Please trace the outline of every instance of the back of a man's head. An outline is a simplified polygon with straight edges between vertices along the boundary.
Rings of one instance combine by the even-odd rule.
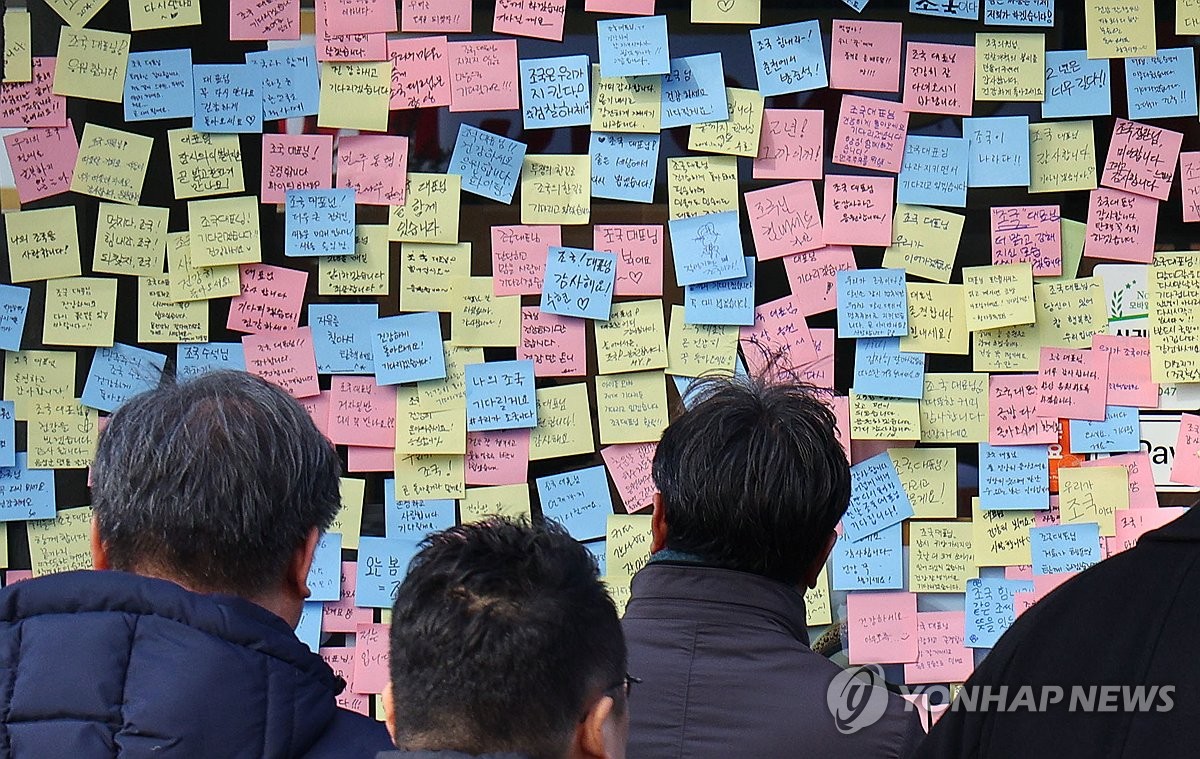
[[[457,527],[429,536],[397,593],[391,626],[392,725],[398,746],[411,750],[453,750],[473,754],[510,751],[536,759],[560,759],[570,755],[577,730],[604,696],[612,696],[615,719],[623,719],[626,649],[616,610],[599,578],[594,558],[561,527],[550,521],[533,526],[498,518]],[[610,755],[623,756],[624,738],[621,734],[619,752]]]
[[[99,539],[104,543],[110,568],[173,579],[192,589],[255,598],[268,592],[280,581],[298,548],[302,547],[314,529],[326,530],[340,507],[339,488],[340,464],[335,451],[300,405],[280,388],[244,372],[218,371],[178,384],[168,383],[129,400],[113,414],[100,437],[92,475],[93,506]]]
[[[666,547],[723,567],[754,573],[793,585],[799,583],[816,562],[822,562],[833,530],[848,506],[850,487],[849,465],[837,437],[835,417],[822,399],[822,391],[805,384],[764,379],[711,377],[696,381],[687,395],[692,405],[664,431],[654,457],[652,475],[662,500],[667,527]]]

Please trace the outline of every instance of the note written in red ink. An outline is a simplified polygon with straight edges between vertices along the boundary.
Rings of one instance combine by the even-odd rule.
[[[663,291],[664,234],[662,225],[595,225],[593,232],[593,250],[617,254],[617,268],[614,294],[618,296],[634,295],[653,296],[661,295]]]
[[[903,107],[911,112],[969,116],[973,113],[975,54],[974,46],[918,42],[910,41],[907,46],[904,81]]]
[[[1095,334],[1092,339],[1092,349],[1109,355],[1108,405],[1144,408],[1157,408],[1159,401],[1159,385],[1152,380],[1149,338],[1129,335]]]
[[[653,497],[657,490],[651,475],[651,467],[657,443],[637,443],[612,445],[601,449],[601,455],[620,496],[627,513],[632,513],[651,505]]]
[[[586,337],[585,322],[581,319],[543,312],[536,306],[528,306],[521,309],[521,340],[517,348],[517,359],[534,361],[534,372],[536,377],[561,376],[584,376],[587,372]]]
[[[1172,482],[1195,486],[1200,486],[1200,416],[1194,414],[1182,413],[1180,422],[1170,476]]]
[[[338,166],[336,187],[356,190],[354,204],[362,205],[403,206],[406,200],[407,168],[409,142],[407,137],[390,135],[355,135],[341,137],[338,143],[337,154]]]
[[[1128,471],[1129,508],[1137,510],[1158,510],[1158,503],[1151,461],[1148,452],[1141,451],[1083,461],[1080,466],[1085,468],[1099,466],[1122,466]]]
[[[847,594],[847,611],[849,635],[848,652],[850,664],[875,663],[915,663],[918,658],[917,601],[915,593],[902,592],[874,593],[855,592]]]
[[[517,40],[491,40],[487,41],[453,42],[448,43],[451,84],[451,112],[515,110],[519,108],[517,65]]]
[[[350,633],[355,632],[357,625],[372,622],[373,611],[369,608],[355,606],[355,594],[357,575],[357,562],[342,562],[341,575],[340,597],[337,602],[327,602],[323,604],[321,629],[325,632]]]
[[[1062,267],[1062,248],[1060,210],[1058,205],[1040,206],[998,206],[991,209],[992,264],[1031,263],[1035,276],[1060,276]]]
[[[1102,185],[1159,200],[1166,200],[1170,191],[1183,138],[1182,133],[1123,119],[1116,118],[1101,180]]]
[[[1159,200],[1107,187],[1101,187],[1090,192],[1084,253],[1087,257],[1142,263],[1150,263],[1153,257]]]
[[[964,646],[965,615],[963,611],[917,612],[917,643],[918,651],[916,663],[904,664],[905,683],[922,684],[934,683],[963,682],[974,670],[973,650]]]
[[[64,127],[67,122],[66,96],[52,94],[56,63],[55,57],[32,57],[32,79],[28,82],[0,82],[0,127]]]
[[[832,157],[834,163],[895,173],[899,172],[902,164],[908,127],[909,114],[901,104],[889,101],[846,94],[842,98]]]
[[[241,332],[254,333],[291,330],[298,326],[308,272],[264,264],[244,264],[239,267],[241,287],[241,294],[231,299],[227,324],[228,329]]]
[[[496,0],[493,27],[493,33],[506,34],[561,42],[563,37],[563,27],[567,0]]]
[[[561,225],[504,225],[491,227],[492,251],[493,291],[496,296],[527,295],[539,294],[542,290],[548,247],[561,247]]]
[[[326,22],[328,30],[333,34],[338,35],[393,32],[397,30],[397,18],[395,0],[340,0],[326,7]]]
[[[388,40],[387,47],[388,57],[392,64],[390,109],[395,110],[449,106],[451,101],[448,42],[446,36],[436,36]]]
[[[891,245],[894,184],[894,177],[883,177],[828,175],[825,185],[823,219],[824,242],[828,245],[863,245],[885,247]]]
[[[858,21],[834,19],[832,28],[830,64],[830,87],[834,89],[881,92],[897,92],[899,88],[901,53],[902,23],[898,22]]]
[[[3,139],[15,181],[19,202],[23,204],[69,191],[79,147],[73,127],[69,121],[66,127],[34,128],[6,135]]]
[[[1105,420],[1105,412],[1109,371],[1107,354],[1089,349],[1076,349],[1045,347],[1040,350],[1039,371],[1040,394],[1039,401],[1039,413],[1043,416],[1070,419],[1101,421]]]
[[[526,483],[528,475],[530,432],[527,428],[513,430],[477,431],[467,433],[466,454],[464,464],[466,485],[505,485]]]
[[[1195,222],[1200,221],[1200,151],[1180,153],[1180,169],[1183,215],[1183,222]]]
[[[261,199],[263,203],[285,203],[287,190],[296,189],[306,190],[317,189],[328,189],[332,187],[333,135],[311,135],[267,134],[262,137],[262,166]]]
[[[746,193],[745,200],[757,257],[761,261],[824,247],[823,235],[813,182],[809,179]]]
[[[328,437],[336,444],[391,448],[395,446],[396,385],[378,386],[373,376],[334,376],[331,381]]]
[[[318,395],[320,391],[311,331],[308,326],[284,332],[272,332],[248,335],[242,338],[247,371],[277,385],[296,398],[304,398]]]
[[[740,328],[739,339],[749,372],[755,376],[774,361],[773,368],[778,375],[793,376],[817,362],[819,357],[811,334],[796,296],[789,295],[756,307],[754,325]]]
[[[390,625],[377,623],[357,624],[355,631],[355,640],[356,656],[354,664],[354,680],[356,692],[372,694],[382,693],[390,681],[390,675],[388,666],[389,634]]]
[[[753,163],[753,178],[758,179],[822,179],[824,169],[824,111],[803,109],[765,109],[759,144],[759,152]]]
[[[845,245],[829,245],[821,248],[784,257],[784,268],[791,291],[800,305],[805,316],[821,313],[835,309],[837,305],[836,279],[838,271],[852,271],[857,269],[853,248]]]
[[[469,33],[471,29],[472,17],[472,7],[471,0],[401,0],[401,30],[406,33],[435,32]]]
[[[1051,444],[1059,441],[1059,424],[1057,418],[1042,416],[1039,407],[1041,391],[1039,377],[1035,374],[994,374],[989,377],[989,445]]]
[[[296,40],[300,38],[300,25],[301,5],[300,0],[230,0],[230,41],[265,40]]]

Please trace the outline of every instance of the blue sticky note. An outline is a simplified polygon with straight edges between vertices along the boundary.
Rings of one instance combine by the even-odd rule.
[[[530,360],[513,360],[469,364],[465,365],[467,417],[467,431],[523,429],[537,427],[537,407],[534,380],[534,362]]]
[[[185,118],[193,116],[194,104],[191,49],[175,49],[129,53],[123,97],[124,115],[126,122],[162,119]]]
[[[828,85],[824,50],[819,21],[811,20],[778,26],[752,29],[750,33],[759,89],[763,97],[819,89]]]
[[[890,457],[884,452],[851,467],[851,493],[849,506],[842,519],[843,536],[851,541],[857,541],[864,537],[901,522],[914,514],[913,507]]]
[[[984,11],[984,24],[991,26],[1012,26],[1053,27],[1055,18],[1054,7],[1054,0],[985,0]]]
[[[904,269],[865,269],[854,271],[837,271],[838,337],[847,338],[907,336],[908,332],[907,290]]]
[[[342,534],[328,532],[322,534],[317,545],[307,578],[307,584],[311,592],[308,601],[336,601],[340,599]]]
[[[582,541],[601,537],[606,534],[607,517],[612,514],[613,510],[607,476],[603,465],[537,478],[536,485],[543,515],[559,523],[577,540]]]
[[[285,191],[285,229],[284,254],[290,257],[355,255],[355,190],[351,188]]]
[[[116,342],[112,347],[103,347],[96,349],[81,398],[82,405],[108,412],[113,412],[128,399],[140,393],[158,387],[167,358],[163,354]]]
[[[584,546],[593,556],[596,561],[599,575],[603,577],[607,575],[606,566],[607,551],[606,548],[606,540],[598,540],[584,543]]]
[[[746,277],[746,266],[737,211],[729,211],[668,221],[677,284],[683,286]]]
[[[429,534],[452,527],[456,524],[456,501],[451,499],[409,500],[397,500],[395,496],[395,480],[387,477],[384,481],[384,507],[385,535],[390,538],[417,538],[422,539]]]
[[[1157,56],[1125,59],[1126,89],[1129,120],[1192,116],[1197,116],[1197,83],[1193,47],[1159,49]]]
[[[845,4],[857,12],[861,13],[868,4],[868,0],[842,0]]]
[[[670,71],[667,23],[665,14],[642,18],[623,18],[597,21],[597,30],[601,76],[605,78],[665,74]]]
[[[842,537],[837,540],[831,554],[830,578],[833,591],[844,591],[902,589],[904,585],[902,531],[902,525],[896,524],[855,541]]]
[[[660,144],[660,134],[605,133],[593,132],[590,137],[589,150],[592,165],[591,180],[591,195],[595,197],[645,203],[653,203]]]
[[[591,114],[589,80],[590,62],[587,55],[577,55],[539,59],[521,59],[519,63],[523,121],[525,129],[548,128],[591,125]]]
[[[1015,619],[1014,595],[1018,592],[1030,592],[1035,589],[1031,581],[982,578],[967,579],[965,605],[966,613],[964,643],[969,648],[993,648],[1000,637]]]
[[[14,466],[0,468],[0,521],[53,519],[56,514],[56,505],[54,469],[28,469],[27,452],[16,452]]]
[[[393,538],[360,536],[356,574],[356,605],[360,607],[377,608],[391,608],[397,591],[407,573],[408,565],[416,554],[423,536],[416,535]]]
[[[666,129],[681,126],[727,120],[730,116],[721,52],[672,59],[670,63],[670,73],[663,78],[662,97],[661,128]]]
[[[855,349],[854,389],[858,394],[899,398],[919,399],[923,396],[925,367],[925,353],[900,352],[900,338],[896,337],[857,339]]]
[[[1040,575],[1074,572],[1080,572],[1101,561],[1100,531],[1098,523],[1080,523],[1059,526],[1037,527],[1030,528],[1030,542],[1033,572]]]
[[[1139,409],[1131,407],[1107,406],[1104,421],[1070,420],[1070,450],[1075,453],[1113,453],[1136,452],[1141,449]]]
[[[984,443],[979,443],[979,491],[980,507],[984,509],[1026,509],[1043,510],[1049,508],[1049,482],[1048,449],[1047,445],[1028,445],[994,446]]]
[[[307,46],[247,53],[245,57],[248,64],[258,68],[261,75],[261,92],[263,116],[264,120],[276,120],[317,114],[319,106],[319,90],[318,65],[315,47]]]
[[[207,133],[262,133],[263,111],[261,69],[251,64],[204,64],[193,66],[194,104],[193,131]]]
[[[374,374],[374,367],[371,335],[378,318],[378,304],[353,304],[349,303],[321,304],[314,303],[308,306],[308,323],[311,329],[318,372],[332,374]]]
[[[968,146],[968,153],[964,161],[968,187],[995,187],[1004,186],[1027,187],[1030,182],[1029,131],[1029,116],[1007,116],[1003,117],[963,118],[964,138]]]
[[[896,185],[897,203],[965,208],[966,202],[968,144],[963,138],[911,135],[906,139],[902,166]]]
[[[215,370],[246,370],[243,345],[239,342],[229,343],[211,343],[181,344],[177,346],[177,351],[175,375],[177,381],[182,382]]]
[[[16,465],[15,411],[15,401],[0,401],[0,467],[12,467]]]
[[[526,151],[526,144],[465,124],[460,125],[448,172],[460,176],[462,190],[507,204],[511,202],[520,174]]]
[[[320,648],[321,630],[321,625],[323,614],[323,602],[309,600],[304,602],[299,620],[295,629],[295,634],[300,641],[306,644],[313,653],[318,653]]]
[[[609,319],[616,272],[616,254],[577,248],[549,247],[539,310],[544,312],[605,321]]]
[[[753,326],[754,321],[756,261],[753,257],[745,257],[746,276],[737,278],[685,286],[685,324]]]
[[[914,14],[971,20],[979,20],[979,0],[909,0],[909,11]]]
[[[445,378],[446,374],[445,357],[441,332],[440,315],[435,312],[420,312],[394,316],[380,319],[372,329],[372,346],[376,380],[378,385],[386,385]]]
[[[20,351],[30,296],[30,288],[10,285],[0,284],[0,349],[8,351]]]
[[[1045,99],[1041,106],[1042,119],[1091,116],[1105,116],[1111,114],[1111,84],[1110,61],[1106,59],[1089,59],[1085,50],[1068,50],[1058,51],[1046,50],[1045,55],[1046,68]]]

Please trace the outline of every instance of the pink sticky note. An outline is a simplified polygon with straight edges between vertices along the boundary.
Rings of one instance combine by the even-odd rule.
[[[1075,349],[1044,347],[1040,351],[1039,372],[1040,393],[1039,400],[1039,413],[1043,416],[1070,419],[1103,421],[1105,417],[1109,369],[1107,355],[1087,349]]]
[[[517,358],[521,360],[533,360],[535,376],[540,377],[567,376],[584,376],[587,372],[585,320],[543,312],[536,305],[521,308],[521,340],[517,348]]]
[[[600,12],[635,15],[654,15],[655,0],[585,0],[585,11],[592,12]]]
[[[490,41],[448,42],[450,58],[451,98],[450,112],[515,110],[519,108],[519,95],[517,85],[517,40],[488,40]]]
[[[69,120],[67,126],[29,129],[5,136],[3,140],[15,181],[19,202],[23,204],[69,191],[78,151],[78,142],[72,125]]]
[[[1034,511],[1034,527],[1044,527],[1057,526],[1061,524],[1061,510],[1059,502],[1060,496],[1054,493],[1049,500],[1050,505],[1048,509]]]
[[[834,163],[896,173],[900,171],[908,128],[909,114],[902,105],[889,101],[852,95],[843,95],[841,105],[832,158]]]
[[[338,168],[336,186],[340,188],[351,188],[355,190],[355,204],[362,205],[403,206],[406,199],[407,171],[409,142],[407,137],[390,135],[356,135],[341,137],[338,142],[337,155]]]
[[[242,338],[248,372],[256,375],[282,388],[294,397],[299,399],[320,394],[311,330],[308,326],[284,332],[272,332],[247,335]]]
[[[824,111],[799,109],[765,109],[759,144],[759,152],[753,163],[753,179],[822,179],[824,169]]]
[[[849,464],[856,463],[854,459],[853,442],[851,435],[849,396],[830,396],[825,399],[834,414],[835,418],[837,436]]]
[[[1062,267],[1060,207],[1056,205],[1040,206],[1016,206],[992,207],[991,212],[992,264],[1031,263],[1034,276],[1057,276],[1061,274]]]
[[[1092,348],[1109,356],[1108,404],[1115,406],[1130,406],[1142,408],[1157,408],[1159,400],[1159,385],[1151,380],[1150,342],[1148,337],[1096,334],[1092,340]]]
[[[1162,527],[1186,513],[1188,507],[1163,507],[1116,510],[1115,516],[1117,551],[1123,551],[1134,547],[1141,536],[1148,532]]]
[[[897,92],[899,87],[902,27],[901,22],[886,22],[843,20],[834,19],[832,28],[830,66],[830,87],[835,89],[882,92]]]
[[[315,0],[315,29],[317,56],[318,61],[382,61],[387,59],[386,32],[339,34],[330,28],[327,22],[331,10],[339,4],[336,0]]]
[[[5,572],[5,587],[12,585],[12,584],[33,578],[32,570],[9,570]]]
[[[811,328],[810,334],[817,356],[817,360],[801,368],[795,373],[798,380],[817,386],[834,390],[834,364],[835,328]],[[846,411],[848,421],[849,408],[847,404]]]
[[[321,647],[318,652],[322,659],[326,662],[336,675],[344,679],[347,685],[345,691],[353,691],[353,675],[355,656],[355,646],[346,646],[344,647]]]
[[[242,264],[240,270],[241,294],[231,299],[227,324],[228,329],[241,332],[253,333],[290,330],[298,325],[300,312],[303,307],[303,298],[309,272],[264,264]]]
[[[853,248],[845,245],[830,245],[818,249],[784,257],[784,267],[790,288],[805,316],[821,313],[835,309],[837,305],[836,277],[838,271],[853,271],[857,269]]]
[[[507,34],[561,42],[563,37],[563,27],[567,0],[496,0],[493,27],[493,32],[499,34]]]
[[[264,134],[262,138],[262,159],[261,202],[283,204],[287,190],[298,189],[330,189],[332,185],[333,135]]]
[[[401,0],[401,31],[408,33],[417,32],[460,32],[467,33],[471,32],[472,16],[471,0]]]
[[[1129,494],[1129,508],[1134,509],[1159,509],[1151,462],[1148,452],[1140,451],[1107,457],[1098,458],[1082,462],[1080,466],[1084,468],[1099,466],[1124,466],[1128,472]]]
[[[793,376],[817,362],[819,357],[805,318],[795,296],[787,296],[755,307],[755,324],[740,328],[739,340],[750,375],[756,375],[773,363],[773,372],[785,376]]]
[[[1173,482],[1195,486],[1200,486],[1200,416],[1194,414],[1182,413],[1175,448],[1175,453],[1172,464],[1170,478]]]
[[[298,40],[301,32],[300,23],[301,5],[300,0],[230,0],[230,41],[259,40]]]
[[[892,226],[894,177],[884,177],[828,175],[825,185],[823,216],[825,243],[831,245],[861,245],[887,247],[892,243]]]
[[[917,612],[917,646],[918,650],[916,662],[904,664],[905,682],[910,684],[943,683],[963,682],[972,673],[974,666],[973,650],[964,646],[965,622],[965,613],[960,611]]]
[[[745,193],[745,201],[758,260],[769,260],[790,254],[823,248],[823,235],[813,182],[809,179]]]
[[[388,667],[389,633],[390,625],[376,623],[358,624],[355,631],[356,658],[354,663],[353,676],[356,692],[371,694],[381,694],[390,680]]]
[[[879,663],[915,663],[918,658],[917,603],[916,593],[898,592],[852,592],[847,595],[847,611],[849,635],[848,655],[850,664]]]
[[[357,562],[342,562],[340,599],[336,602],[327,602],[323,604],[321,629],[326,632],[337,633],[354,633],[359,624],[369,624],[373,617],[372,609],[355,606],[356,577]]]
[[[394,470],[395,464],[395,453],[394,448],[383,448],[360,446],[347,446],[347,469],[351,472],[390,472]]]
[[[467,432],[466,453],[464,465],[466,485],[504,485],[525,483],[528,477],[530,433],[528,429],[473,432]]]
[[[341,0],[325,6],[327,28],[334,35],[387,32],[397,31],[397,18],[395,0]]]
[[[548,247],[561,247],[561,225],[512,225],[508,226],[495,226],[491,228],[493,284],[493,294],[500,296],[540,294],[542,290]]]
[[[1113,133],[1101,178],[1100,184],[1162,201],[1167,199],[1174,177],[1174,173],[1183,138],[1182,133],[1119,118],[1114,123]]]
[[[651,467],[657,444],[652,443],[610,445],[601,449],[601,455],[621,498],[627,513],[634,513],[650,505],[657,490],[652,478]]]
[[[1089,257],[1149,264],[1153,256],[1159,201],[1120,190],[1103,187],[1090,191],[1084,254]]]
[[[910,41],[906,48],[903,105],[908,111],[913,112],[969,116],[973,113],[975,53],[973,46],[918,42]]]
[[[387,51],[392,67],[390,109],[394,110],[448,106],[451,102],[448,43],[445,36],[387,40]]]
[[[331,379],[329,421],[329,438],[336,444],[368,446],[382,448],[395,448],[396,386],[380,386],[375,383],[374,377],[336,376]]]
[[[614,294],[618,296],[660,296],[663,291],[664,234],[662,225],[595,225],[593,233],[593,250],[615,253],[617,257],[617,267]]]
[[[997,445],[1051,444],[1059,441],[1059,426],[1057,418],[1042,416],[1039,409],[1040,382],[1037,374],[992,374],[989,379],[989,444]]]
[[[66,96],[54,95],[52,91],[56,62],[54,57],[32,57],[32,81],[23,83],[9,82],[0,82],[0,127],[10,128],[21,127],[64,127],[67,123]]]
[[[1004,578],[1008,580],[1020,580],[1033,581],[1032,565],[1020,565],[1018,566],[1004,566]]]
[[[1180,153],[1180,168],[1183,221],[1188,222],[1200,221],[1200,151]]]
[[[328,438],[329,437],[330,395],[329,391],[323,391],[318,394],[297,400],[308,414],[319,431]]]

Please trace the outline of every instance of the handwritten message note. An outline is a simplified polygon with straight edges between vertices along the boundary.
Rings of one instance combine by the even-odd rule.
[[[973,46],[915,42],[910,40],[906,50],[903,105],[906,110],[913,112],[967,116],[971,115],[974,98],[974,82],[975,50]]]
[[[823,217],[824,242],[828,245],[864,245],[886,247],[892,244],[893,196],[895,179],[891,177],[854,177],[839,175],[829,175],[825,187]]]
[[[825,57],[819,22],[810,20],[780,26],[751,29],[750,35],[758,78],[758,89],[764,97],[816,89],[827,86],[828,78],[825,66]]]

